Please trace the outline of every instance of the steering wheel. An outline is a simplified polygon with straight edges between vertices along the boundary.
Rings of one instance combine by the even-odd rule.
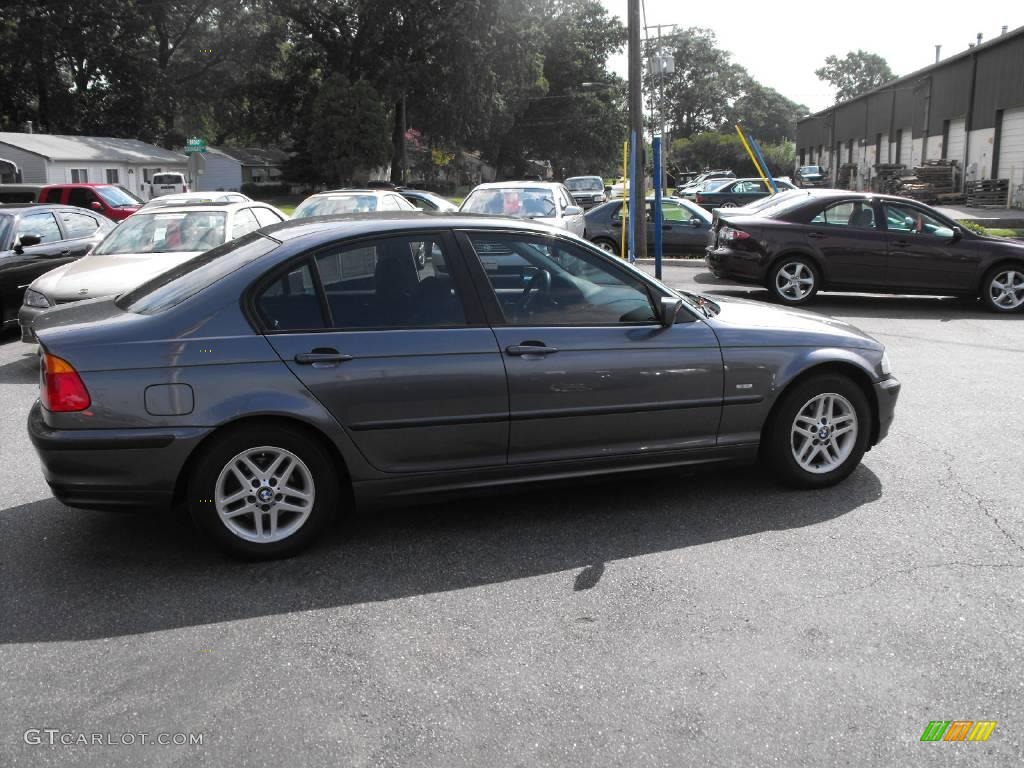
[[[547,296],[551,290],[552,278],[551,273],[545,269],[540,269],[529,279],[524,288],[520,300],[520,306],[523,311],[527,311],[531,306],[535,297],[539,295]]]

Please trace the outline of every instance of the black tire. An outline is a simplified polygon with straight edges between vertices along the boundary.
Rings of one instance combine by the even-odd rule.
[[[738,207],[737,203],[731,200],[727,200],[722,202],[722,203],[714,207],[725,208],[733,208]]]
[[[592,241],[596,246],[609,253],[618,255],[619,251],[617,244],[613,241],[607,238],[597,238]]]
[[[773,264],[768,273],[765,285],[775,300],[782,304],[790,306],[802,306],[812,301],[820,286],[820,275],[818,269],[810,259],[802,256],[791,256],[781,258]],[[802,293],[808,286],[803,284],[789,288],[787,275],[799,276],[804,280],[808,274],[811,281],[809,288],[806,293]]]
[[[859,386],[848,377],[837,373],[823,373],[803,380],[784,393],[763,433],[760,453],[762,461],[770,468],[781,483],[795,488],[810,489],[829,487],[845,479],[859,464],[868,446],[873,415],[866,396]],[[817,473],[804,468],[793,453],[803,445],[796,442],[805,439],[793,433],[798,414],[815,398],[826,394],[840,395],[851,406],[856,415],[856,430],[850,439],[849,452],[843,460],[830,470]],[[813,444],[810,458],[816,458]]]
[[[187,503],[192,520],[220,548],[231,555],[250,560],[282,558],[296,554],[312,544],[336,509],[339,492],[336,466],[323,446],[300,430],[276,424],[267,428],[250,425],[232,429],[214,437],[194,463],[187,487]],[[280,519],[284,525],[299,523],[294,531],[276,540],[264,542],[248,540],[230,529],[219,513],[215,500],[221,471],[227,472],[232,459],[249,450],[261,447],[288,452],[299,459],[310,477],[314,500],[304,519],[296,512],[282,512],[283,517],[277,517],[276,504],[290,502],[286,491],[268,504],[274,509],[274,519]],[[296,474],[291,476],[292,487],[308,493],[301,469],[296,469]],[[270,524],[270,513],[260,513],[260,525]],[[241,527],[249,523],[249,515],[243,515],[236,525]],[[237,478],[225,477],[225,483],[237,482]],[[254,514],[251,521],[255,528],[256,522]]]
[[[1004,305],[997,302],[997,295],[1003,292],[994,284],[998,279],[1003,285],[1007,285],[1007,276],[1012,276],[1011,281],[1016,286],[1024,282],[1024,267],[1016,264],[1002,264],[991,268],[984,276],[979,293],[980,299],[989,310],[1001,314],[1009,314],[1024,311],[1024,301],[1014,307],[1013,302],[1016,298],[1003,293]]]

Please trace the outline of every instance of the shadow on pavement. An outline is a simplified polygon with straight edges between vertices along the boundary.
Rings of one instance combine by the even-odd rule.
[[[878,477],[863,465],[836,488],[810,492],[783,490],[755,466],[694,475],[668,471],[587,485],[564,486],[488,499],[369,513],[345,533],[336,528],[317,547],[293,559],[266,563],[242,563],[227,559],[203,543],[189,525],[166,516],[87,512],[68,509],[51,499],[0,511],[0,539],[3,543],[0,642],[9,643],[94,639],[435,593],[565,571],[581,571],[566,578],[566,591],[597,589],[606,563],[656,552],[676,551],[681,559],[691,547],[777,529],[799,528],[830,520],[880,498],[882,488]]]
[[[39,357],[33,353],[21,355],[8,363],[0,364],[0,384],[28,384],[37,382],[40,376],[39,369]]]

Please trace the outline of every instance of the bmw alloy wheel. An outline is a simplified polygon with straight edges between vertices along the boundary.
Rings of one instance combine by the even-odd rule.
[[[837,393],[822,393],[809,400],[799,409],[791,427],[791,450],[798,465],[808,472],[815,474],[825,474],[834,470],[845,462],[856,445],[859,425],[855,408],[849,400]]]
[[[313,509],[315,500],[315,488],[311,472],[304,462],[295,454],[282,448],[270,446],[258,446],[237,454],[222,469],[216,481],[214,499],[217,514],[222,524],[235,536],[246,541],[263,544],[276,542],[288,538],[303,526]]]

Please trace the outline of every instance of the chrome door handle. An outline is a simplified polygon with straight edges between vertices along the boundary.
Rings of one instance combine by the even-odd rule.
[[[546,355],[560,351],[554,347],[550,347],[539,344],[524,343],[520,345],[513,345],[506,348],[507,354],[519,356],[533,354]]]
[[[308,353],[300,353],[295,355],[294,359],[296,363],[302,364],[337,363],[353,360],[353,356],[339,353],[335,351],[330,352],[324,351],[315,351]]]

